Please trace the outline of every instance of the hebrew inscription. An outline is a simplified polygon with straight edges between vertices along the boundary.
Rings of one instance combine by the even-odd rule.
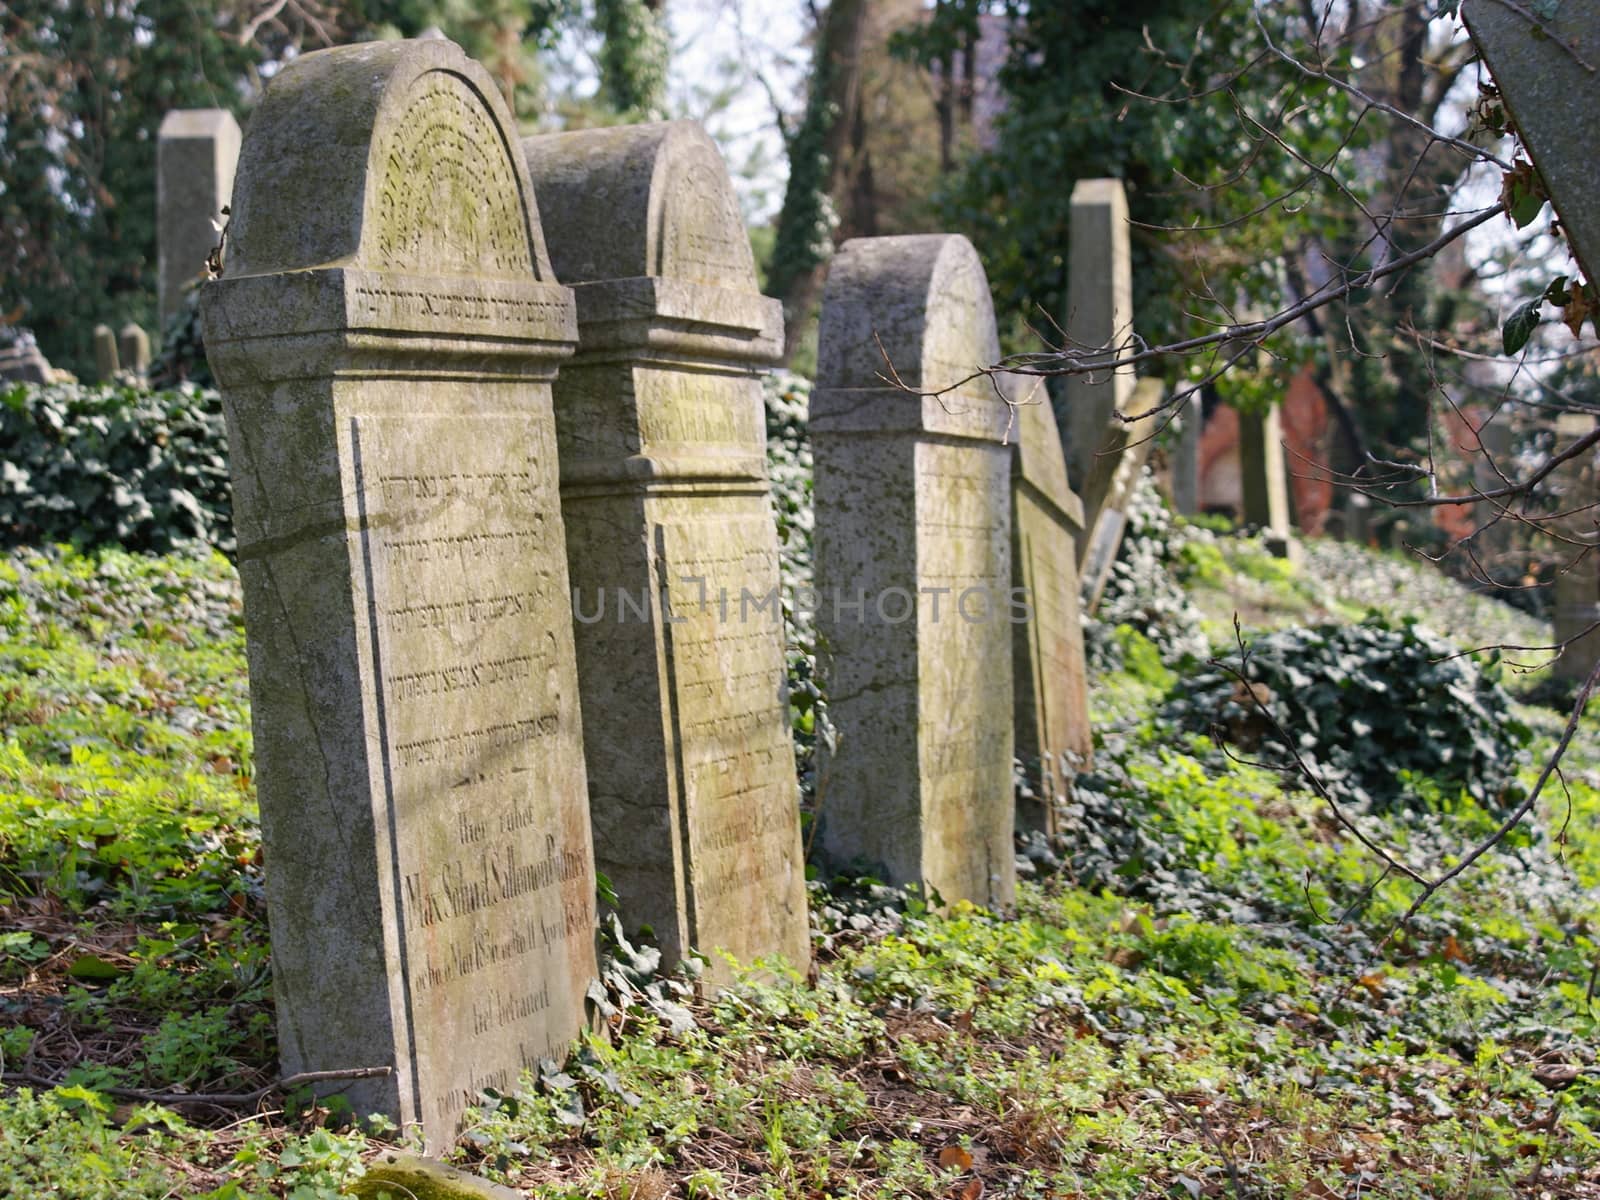
[[[527,216],[504,136],[472,84],[454,71],[438,70],[427,72],[411,90],[404,107],[388,125],[389,133],[372,158],[380,166],[375,207],[377,265],[384,268],[439,275],[489,275],[535,279]]]
[[[717,931],[718,944],[740,959],[767,952],[795,916],[790,910],[803,869],[798,860],[786,698],[784,694],[782,628],[774,617],[739,612],[741,590],[763,595],[778,575],[776,548],[765,504],[756,500],[753,515],[658,526],[672,621],[670,632],[681,763],[686,790],[688,883],[692,926]]]
[[[584,892],[589,869],[588,842],[564,814],[563,779],[551,778],[539,745],[564,734],[573,698],[562,694],[563,637],[556,622],[565,576],[561,542],[549,535],[545,517],[557,506],[548,429],[518,416],[359,418],[352,431],[364,520],[363,549],[374,660],[382,679],[383,768],[404,942],[406,1000],[416,1040],[424,1122],[448,1121],[485,1086],[513,1086],[517,1067],[506,1061],[509,1046],[522,1067],[561,1053],[569,1014],[550,1011],[571,1002],[567,987],[550,987],[566,969],[566,943],[588,935]]]

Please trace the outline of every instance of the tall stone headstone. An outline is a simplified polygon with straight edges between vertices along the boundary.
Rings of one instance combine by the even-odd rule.
[[[112,383],[121,370],[117,337],[109,325],[101,324],[94,327],[92,337],[97,377],[100,383],[107,384]]]
[[[392,1066],[389,1077],[340,1085],[358,1113],[382,1111],[441,1147],[483,1088],[510,1089],[523,1069],[562,1052],[584,1023],[584,994],[595,974],[593,870],[550,382],[577,338],[573,299],[554,279],[511,116],[490,76],[448,41],[364,43],[310,53],[290,63],[265,91],[243,148],[226,273],[202,292],[203,334],[228,421],[283,1072]]]
[[[1204,422],[1203,406],[1199,395],[1193,395],[1177,415],[1177,441],[1172,450],[1170,470],[1172,500],[1175,511],[1183,516],[1192,517],[1201,513],[1200,487],[1201,477],[1201,444]]]
[[[1081,500],[1071,491],[1060,438],[1041,379],[1014,375],[998,377],[1013,408],[1011,486],[1012,586],[1025,589],[1031,611],[1028,620],[1013,624],[1013,671],[1015,702],[1015,756],[1028,774],[1033,800],[1019,800],[1016,821],[1019,829],[1057,833],[1059,806],[1070,797],[1074,772],[1088,765],[1092,754],[1086,667],[1076,565],[1076,540],[1083,530],[1084,515]]]
[[[157,155],[157,215],[159,310],[162,326],[181,306],[185,287],[202,275],[212,249],[219,244],[224,217],[222,211],[229,203],[241,147],[241,132],[232,114],[222,108],[168,111],[159,129]]]
[[[1294,558],[1296,545],[1290,519],[1288,483],[1279,407],[1275,405],[1263,412],[1241,412],[1239,451],[1243,502],[1242,515],[1244,524],[1262,529],[1272,552],[1280,557]]]
[[[1468,0],[1461,13],[1535,166],[1548,187],[1556,213],[1586,277],[1593,283],[1600,274],[1600,199],[1593,184],[1595,162],[1600,159],[1600,125],[1594,118],[1600,95],[1600,0],[1570,0],[1522,5],[1491,0]]]
[[[925,235],[847,241],[832,261],[819,328],[818,381],[811,398],[815,517],[816,626],[837,747],[819,749],[820,846],[834,864],[863,863],[896,883],[932,886],[946,899],[1005,906],[1014,896],[1012,779],[1013,717],[1011,570],[1009,410],[982,376],[943,396],[923,396],[883,384],[884,354],[911,389],[940,390],[998,357],[992,303],[983,269],[971,245],[960,236]]]
[[[669,963],[693,947],[709,955],[713,979],[726,974],[720,950],[742,962],[778,955],[801,968],[810,956],[797,786],[786,699],[776,532],[765,465],[764,406],[757,370],[778,360],[783,345],[781,304],[760,295],[749,241],[724,163],[712,140],[694,122],[680,121],[533,137],[523,141],[557,275],[576,292],[580,346],[555,385],[562,505],[567,532],[597,867],[614,884],[625,921],[652,926]]]
[[[1562,493],[1557,502],[1565,518],[1558,523],[1565,541],[1557,544],[1553,552],[1558,565],[1554,583],[1554,641],[1566,646],[1553,666],[1556,677],[1580,681],[1587,678],[1600,658],[1600,456],[1593,449],[1559,471]],[[1563,413],[1557,418],[1556,447],[1561,450],[1594,431],[1597,418],[1583,413]]]
[[[1118,179],[1083,179],[1075,183],[1070,200],[1070,230],[1068,276],[1068,310],[1063,326],[1070,347],[1081,352],[1106,350],[1106,357],[1114,357],[1117,346],[1132,332],[1132,275],[1128,211],[1124,186]],[[1061,426],[1070,477],[1082,488],[1094,471],[1096,454],[1104,448],[1109,419],[1114,411],[1127,411],[1135,381],[1132,367],[1068,376],[1064,389],[1065,410]]]
[[[119,331],[117,341],[122,369],[133,373],[142,378],[148,373],[150,360],[150,343],[148,335],[143,328],[130,321]]]
[[[1093,476],[1083,490],[1085,519],[1077,546],[1083,609],[1092,614],[1097,608],[1116,561],[1127,525],[1127,511],[1133,491],[1149,459],[1153,444],[1153,435],[1161,417],[1156,415],[1165,398],[1163,384],[1154,379],[1138,381],[1128,402],[1127,414],[1113,414],[1108,422],[1104,450],[1096,459]],[[1124,415],[1148,414],[1153,414],[1138,420],[1124,420]]]

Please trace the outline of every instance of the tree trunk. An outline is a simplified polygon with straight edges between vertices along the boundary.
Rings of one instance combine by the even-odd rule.
[[[866,0],[832,0],[823,18],[816,43],[808,102],[800,124],[788,145],[790,173],[779,217],[766,291],[783,302],[785,315],[785,361],[792,357],[820,292],[823,266],[832,248],[831,195],[838,178],[839,165],[854,123],[860,88],[860,56]]]

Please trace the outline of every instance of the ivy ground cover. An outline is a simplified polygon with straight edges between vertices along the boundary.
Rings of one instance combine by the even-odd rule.
[[[1361,847],[1318,800],[1219,750],[1166,715],[1164,668],[1148,664],[1101,687],[1115,698],[1070,841],[1038,859],[1014,915],[930,907],[865,880],[813,882],[815,969],[704,998],[679,984],[681,1007],[644,1003],[649,957],[615,945],[637,983],[568,1064],[476,1109],[454,1157],[529,1196],[686,1197],[1600,1196],[1600,1096],[1595,1017],[1600,868],[1600,758],[1591,720],[1559,787],[1529,823],[1400,931],[1392,927],[1416,890]],[[363,1165],[396,1144],[393,1130],[352,1127],[348,1111],[277,1092],[261,861],[255,817],[242,634],[236,581],[223,558],[20,550],[0,564],[0,1194],[100,1197],[377,1196]],[[1356,816],[1363,831],[1407,864],[1447,864],[1494,825],[1494,806],[1421,776],[1406,782],[1421,802]],[[1552,713],[1522,709],[1538,738],[1516,770],[1526,776],[1556,728]]]

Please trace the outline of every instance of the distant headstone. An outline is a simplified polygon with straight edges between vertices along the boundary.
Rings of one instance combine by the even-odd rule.
[[[150,358],[150,341],[147,333],[137,324],[129,322],[119,331],[118,338],[119,355],[122,369],[133,373],[142,378],[148,373]]]
[[[1241,412],[1239,453],[1243,499],[1243,522],[1263,530],[1270,550],[1279,557],[1294,558],[1296,547],[1290,519],[1287,479],[1279,409],[1273,405],[1264,413]]]
[[[157,165],[157,227],[160,318],[163,326],[182,305],[184,288],[203,274],[209,256],[221,239],[222,209],[229,205],[241,143],[240,128],[231,113],[220,109],[171,110],[164,117],[158,132]]]
[[[918,396],[881,382],[885,354],[909,388],[942,390],[997,358],[991,297],[981,263],[965,237],[929,235],[852,239],[833,258],[819,322],[818,384],[811,398],[818,640],[826,649],[825,686],[839,739],[836,749],[819,748],[820,845],[834,864],[864,863],[894,883],[931,885],[946,899],[1005,906],[1014,895],[1012,767],[1013,727],[1012,634],[1008,410],[984,376],[942,396]]]
[[[1600,125],[1594,118],[1600,101],[1600,0],[1569,0],[1521,5],[1504,1],[1468,0],[1461,13],[1539,174],[1547,185],[1555,211],[1588,281],[1600,279],[1600,198],[1593,184],[1595,163],[1600,160]]]
[[[1567,644],[1553,667],[1556,677],[1580,681],[1587,678],[1600,658],[1600,547],[1600,469],[1594,449],[1558,471],[1563,490],[1558,500],[1561,511],[1570,515],[1562,523],[1562,532],[1569,541],[1555,545],[1554,553],[1558,564],[1554,585],[1554,642]],[[1556,448],[1564,448],[1595,430],[1597,418],[1583,413],[1562,413],[1557,419]]]
[[[52,368],[38,347],[31,331],[14,327],[0,329],[0,382],[48,383],[52,377]]]
[[[369,42],[305,54],[276,76],[256,109],[242,154],[227,271],[201,296],[205,342],[228,420],[283,1073],[392,1066],[389,1078],[324,1085],[348,1095],[355,1110],[420,1124],[429,1147],[442,1148],[483,1088],[513,1089],[521,1070],[562,1053],[584,1022],[584,993],[595,975],[593,870],[550,382],[577,338],[572,294],[554,282],[513,121],[492,78],[451,42]]]
[[[1201,443],[1204,421],[1203,407],[1199,395],[1190,398],[1176,418],[1178,439],[1173,448],[1170,469],[1172,501],[1175,512],[1191,518],[1201,512],[1200,486],[1201,472]]]
[[[1013,625],[1013,671],[1015,702],[1015,755],[1027,773],[1034,798],[1019,800],[1016,821],[1019,829],[1058,833],[1058,810],[1070,797],[1074,773],[1088,765],[1092,755],[1086,668],[1076,565],[1076,541],[1084,522],[1082,502],[1070,489],[1060,438],[1041,379],[1014,375],[999,377],[1014,411],[1012,435],[1012,586],[1025,589],[1031,610],[1030,619]]]
[[[1106,350],[1106,357],[1115,357],[1116,348],[1132,331],[1132,276],[1128,211],[1124,186],[1118,179],[1086,179],[1077,181],[1071,194],[1068,275],[1068,312],[1063,325],[1071,348],[1081,351]],[[1065,410],[1061,426],[1070,477],[1082,488],[1093,474],[1096,453],[1104,448],[1111,413],[1127,410],[1134,384],[1134,372],[1130,366],[1067,377],[1064,389]]]
[[[1090,478],[1083,488],[1085,523],[1077,545],[1083,608],[1092,614],[1098,606],[1120,548],[1127,521],[1127,509],[1134,488],[1148,461],[1160,415],[1153,415],[1136,420],[1124,420],[1124,416],[1155,413],[1164,400],[1164,388],[1158,380],[1141,380],[1136,384],[1124,414],[1114,413],[1108,420],[1102,451],[1093,462]]]
[[[120,372],[119,349],[116,334],[107,324],[96,325],[93,331],[93,347],[98,381],[104,384],[112,383]]]
[[[625,921],[652,926],[669,964],[692,947],[709,954],[713,979],[726,974],[720,950],[743,962],[779,954],[799,968],[809,960],[809,936],[796,778],[786,696],[776,532],[765,465],[764,408],[757,370],[781,357],[782,305],[761,296],[743,220],[721,154],[698,124],[680,121],[541,136],[523,142],[556,272],[576,293],[581,345],[555,384],[562,504],[577,621],[576,638],[597,867],[614,885]]]

